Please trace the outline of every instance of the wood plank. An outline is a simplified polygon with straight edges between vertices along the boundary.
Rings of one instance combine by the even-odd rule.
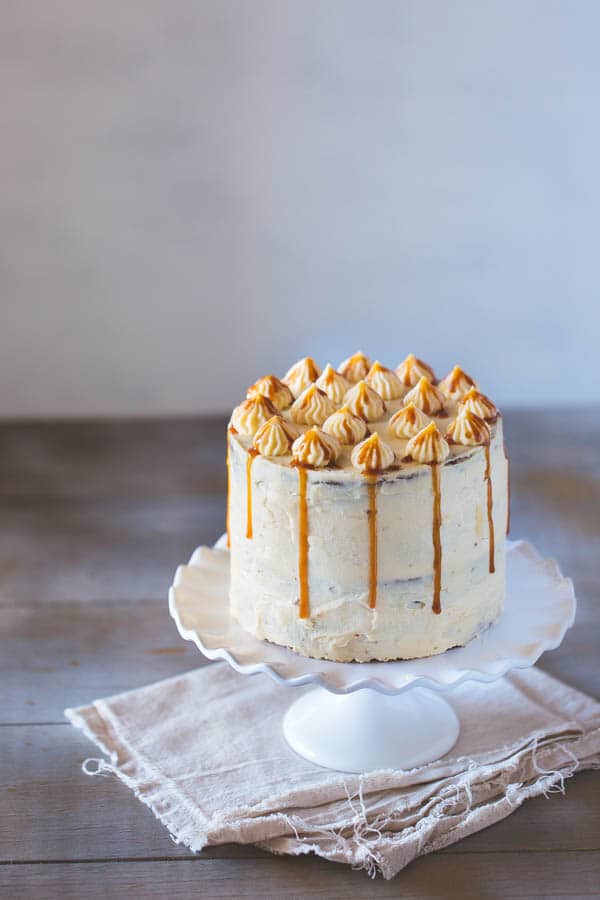
[[[78,731],[66,726],[5,726],[0,731],[2,750],[0,764],[0,863],[40,860],[68,860],[139,858],[193,856],[186,848],[173,842],[167,830],[141,802],[115,777],[90,777],[81,770],[83,759],[100,755],[96,747]],[[253,846],[225,845],[205,850],[206,856],[231,857],[261,857],[269,855]]]
[[[0,867],[0,888],[7,896],[23,898],[54,897],[92,900],[125,896],[152,898],[190,898],[257,897],[296,898],[319,897],[329,900],[347,900],[349,893],[360,891],[372,898],[402,897],[411,900],[434,898],[477,900],[484,898],[554,898],[564,900],[598,896],[600,877],[600,852],[567,853],[457,854],[453,855],[435,854],[417,860],[391,881],[369,880],[365,873],[312,857],[297,859],[220,860],[200,858],[165,861],[73,864],[36,864]]]
[[[145,602],[150,599],[164,601],[177,564],[188,560],[194,548],[201,543],[212,544],[225,528],[224,503],[220,495],[199,497],[191,495],[187,498],[136,500],[56,500],[42,504],[29,500],[4,502],[0,516],[2,539],[0,546],[0,605],[13,607],[75,601],[80,603],[104,601]]]
[[[133,604],[121,606],[72,604],[0,610],[0,679],[3,689],[0,693],[0,723],[64,722],[63,709],[88,703],[96,698],[132,689],[208,663],[192,643],[181,640],[169,615],[166,600],[160,604]]]
[[[188,498],[202,494],[223,493],[225,489],[224,457],[226,417],[207,418],[38,422],[0,422],[0,497],[6,499],[28,498],[43,501],[57,498],[84,499],[144,499],[163,496]]]
[[[90,777],[81,771],[83,759],[102,755],[80,732],[68,726],[6,726],[1,729],[2,754],[0,764],[0,861],[74,860],[167,857],[171,858],[189,855],[188,851],[173,844],[166,829],[143,804],[136,800],[132,792],[115,777]],[[583,772],[568,781],[565,796],[554,794],[529,801],[508,818],[444,851],[461,853],[563,850],[600,850],[600,779],[597,773]],[[252,847],[225,847],[210,848],[204,853],[214,857],[263,856],[262,852]]]

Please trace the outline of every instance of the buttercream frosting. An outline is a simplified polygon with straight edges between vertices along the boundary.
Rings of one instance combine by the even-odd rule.
[[[388,401],[398,399],[406,392],[402,382],[396,373],[392,370],[383,366],[379,361],[375,361],[364,379],[383,399]]]
[[[315,468],[323,468],[335,461],[339,455],[340,449],[339,445],[335,438],[316,427],[312,427],[294,441],[292,445],[292,455],[299,465]]]
[[[452,443],[465,446],[473,446],[489,444],[490,440],[490,429],[484,420],[468,409],[461,409],[456,418],[450,425],[446,434],[447,439]]]
[[[271,401],[260,393],[254,397],[244,401],[234,409],[231,419],[231,423],[237,432],[243,435],[249,436],[253,436],[260,426],[264,424],[268,419],[277,414],[277,409]]]
[[[342,406],[341,408],[328,417],[322,426],[324,431],[339,440],[342,445],[354,445],[363,439],[367,432],[367,426],[363,418],[352,413],[347,406]]]
[[[338,366],[338,372],[351,382],[355,383],[365,378],[371,366],[370,360],[360,350],[344,361]]]
[[[360,381],[348,391],[345,398],[345,404],[351,412],[362,417],[367,421],[374,421],[383,417],[386,408],[383,400],[379,394],[364,381]]]
[[[320,370],[312,357],[304,357],[296,362],[288,371],[282,380],[290,389],[295,399],[312,383],[319,377]]]
[[[325,420],[335,411],[335,405],[325,392],[318,388],[315,384],[310,384],[294,402],[291,407],[290,414],[293,420],[298,424],[313,425],[322,425]]]
[[[424,463],[441,463],[447,458],[450,452],[449,446],[434,422],[432,422],[410,439],[406,447],[406,455],[417,462]]]
[[[498,415],[498,410],[494,403],[485,395],[473,388],[471,388],[463,397],[459,402],[459,409],[463,410],[467,409],[486,421],[490,422],[494,422]]]
[[[356,446],[353,450],[351,456],[352,465],[363,474],[376,474],[384,471],[392,466],[395,460],[395,454],[391,447],[375,432]]]
[[[340,405],[343,401],[345,396],[351,385],[349,381],[328,363],[315,383],[317,387],[324,391],[327,395],[334,403]]]
[[[424,376],[433,383],[436,380],[434,370],[427,364],[423,361],[419,359],[413,354],[409,354],[396,369],[396,373],[399,377],[404,387],[408,388],[416,385],[420,378]]]
[[[468,390],[477,386],[475,380],[463,370],[460,366],[457,365],[439,382],[438,387],[449,400],[456,402],[461,399]]]
[[[254,437],[253,446],[260,455],[273,457],[289,455],[293,441],[298,437],[298,429],[291,423],[279,416],[273,416],[259,428]]]
[[[266,375],[249,387],[247,393],[247,399],[254,399],[258,394],[267,397],[278,410],[284,410],[293,402],[293,396],[289,386],[273,375]]]
[[[445,397],[438,388],[429,381],[427,377],[422,376],[417,383],[406,395],[404,399],[405,405],[412,403],[428,415],[438,414],[444,411],[445,403]]]
[[[429,424],[430,419],[412,402],[396,412],[390,419],[388,423],[388,429],[391,435],[398,439],[408,439],[419,433],[425,426]]]

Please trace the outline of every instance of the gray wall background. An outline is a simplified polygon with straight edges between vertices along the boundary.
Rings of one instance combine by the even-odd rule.
[[[413,350],[443,372],[459,360],[501,404],[590,402],[597,399],[599,386],[600,4],[595,0],[210,0],[52,0],[4,0],[0,22],[0,415],[17,416],[215,411],[230,407],[256,375],[282,371],[301,354],[335,362],[360,347],[392,365]]]

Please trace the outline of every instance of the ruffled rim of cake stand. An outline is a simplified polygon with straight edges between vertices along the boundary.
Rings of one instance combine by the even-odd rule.
[[[336,694],[347,694],[365,688],[392,695],[419,686],[444,691],[470,680],[490,683],[515,668],[525,668],[534,664],[543,652],[558,647],[575,618],[576,600],[571,579],[564,576],[555,560],[542,557],[531,543],[525,541],[507,542],[507,593],[504,611],[496,623],[464,647],[453,648],[439,655],[421,659],[360,663],[337,662],[303,657],[288,649],[256,638],[244,631],[230,615],[228,597],[229,556],[223,536],[213,547],[198,547],[187,564],[179,566],[169,593],[169,611],[182,638],[193,642],[208,659],[226,661],[241,674],[266,674],[279,683],[290,686],[319,685]]]

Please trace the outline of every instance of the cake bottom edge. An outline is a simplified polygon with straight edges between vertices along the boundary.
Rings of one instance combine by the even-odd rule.
[[[377,650],[377,645],[384,642],[370,639],[366,636],[355,635],[352,640],[342,644],[331,641],[334,645],[334,650],[322,648],[314,639],[295,639],[290,636],[267,634],[260,628],[251,627],[256,623],[244,622],[232,609],[231,614],[241,627],[258,639],[290,650],[300,656],[334,662],[370,663],[377,662],[395,662],[426,658],[440,655],[452,649],[463,647],[477,638],[497,621],[503,610],[503,598],[491,610],[488,605],[487,614],[469,627],[455,629],[453,634],[444,638],[439,632],[427,646],[423,641],[418,652],[411,651],[408,646],[410,639],[405,634],[400,636],[396,642],[387,638],[385,642],[386,647]]]

